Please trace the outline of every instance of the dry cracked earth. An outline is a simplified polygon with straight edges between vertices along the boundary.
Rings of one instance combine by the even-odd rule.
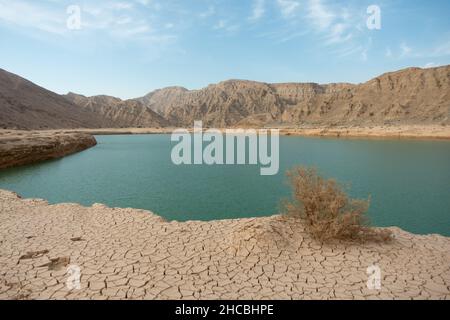
[[[115,209],[96,204],[89,208],[74,204],[50,205],[43,200],[31,199],[25,200],[10,192],[0,190],[0,299],[450,299],[450,238],[435,235],[421,236],[413,235],[396,228],[391,228],[396,239],[388,244],[371,243],[361,244],[339,243],[324,245],[314,242],[305,232],[297,221],[279,216],[265,218],[202,222],[170,223],[147,211],[132,209]],[[367,268],[372,265],[379,266],[381,273],[381,289],[369,290]],[[73,267],[80,271],[79,283],[73,280]]]

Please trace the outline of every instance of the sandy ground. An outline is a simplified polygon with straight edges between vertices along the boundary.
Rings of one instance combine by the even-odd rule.
[[[432,125],[404,125],[402,126],[382,126],[364,127],[350,126],[320,127],[308,126],[295,128],[293,127],[285,127],[279,128],[282,135],[307,136],[339,137],[343,138],[347,137],[352,138],[384,138],[407,139],[450,139],[450,126]],[[68,132],[87,133],[97,135],[132,134],[169,134],[178,128],[119,128],[107,129],[82,129],[60,130],[47,130],[48,133],[63,132]],[[8,130],[0,130],[0,136],[15,134],[22,131]],[[192,128],[185,128],[192,131]]]
[[[133,209],[114,209],[99,205],[84,207],[74,204],[49,205],[43,200],[23,200],[13,193],[0,190],[0,299],[450,299],[450,238],[435,235],[421,236],[410,234],[392,227],[395,238],[390,244],[349,244],[341,243],[321,245],[313,241],[297,221],[278,216],[263,218],[202,222],[168,223],[150,212]],[[381,272],[381,290],[369,290],[367,268],[377,264]],[[68,270],[80,270],[80,289],[66,287],[76,283]]]
[[[450,126],[413,126],[385,126],[363,127],[339,127],[317,128],[287,129],[282,129],[281,133],[285,135],[321,136],[338,137],[369,138],[387,138],[410,139],[450,139]]]
[[[293,128],[285,127],[272,129],[280,129],[280,135],[307,136],[316,136],[350,138],[384,138],[407,139],[450,139],[450,126],[428,125],[406,125],[402,126],[395,126],[351,127],[307,127]],[[177,128],[127,128],[125,129],[104,129],[94,130],[84,129],[74,131],[96,134],[146,134],[171,133]],[[192,130],[191,127],[186,129]]]

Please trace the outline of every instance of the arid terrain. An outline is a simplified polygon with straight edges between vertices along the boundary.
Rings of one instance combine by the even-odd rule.
[[[351,138],[403,139],[441,139],[445,140],[450,139],[450,126],[434,125],[405,125],[401,126],[375,126],[371,127],[345,126],[338,126],[334,127],[324,126],[306,126],[298,128],[293,128],[285,127],[279,128],[277,127],[267,128],[272,129],[279,129],[281,135],[303,136],[322,137]],[[73,133],[85,133],[97,135],[134,134],[171,134],[176,128],[169,127],[165,128],[113,128],[91,129],[81,129],[65,130],[62,132]],[[7,130],[0,130],[0,134],[9,134]],[[193,127],[188,127],[187,130],[192,131]],[[222,128],[221,131],[225,132],[226,128]]]
[[[46,201],[34,199],[25,200],[11,192],[0,189],[0,299],[450,299],[450,238],[437,235],[413,235],[396,228],[391,228],[395,239],[389,243],[348,243],[320,244],[313,240],[297,220],[280,216],[263,218],[199,222],[167,222],[154,214],[143,210],[108,208],[102,204],[86,208],[76,204],[49,205]],[[91,134],[118,134],[166,133],[167,129],[101,129],[38,131],[3,131],[0,138],[1,167],[10,167],[59,157],[91,147],[97,142]],[[367,268],[373,265],[379,266],[382,273],[381,290],[369,290]],[[80,290],[68,289],[69,267],[81,269]],[[301,132],[286,130],[283,134],[320,134],[313,130]],[[320,131],[321,135],[336,135],[335,131]],[[420,132],[420,127],[408,129]]]
[[[450,66],[429,69],[411,68],[384,74],[365,83],[359,84],[350,84],[344,83],[323,85],[312,83],[295,83],[273,84],[239,80],[229,80],[198,90],[189,90],[179,87],[170,87],[154,91],[140,98],[125,100],[104,95],[88,97],[73,93],[58,95],[15,75],[0,69],[0,128],[9,129],[57,129],[90,128],[139,128],[192,127],[194,120],[203,120],[206,127],[309,127],[399,127],[413,125],[449,126],[450,122]]]
[[[320,244],[310,237],[298,220],[280,216],[263,218],[197,222],[167,222],[155,214],[144,210],[111,208],[98,204],[88,208],[77,204],[49,205],[45,200],[25,199],[9,191],[0,189],[0,299],[450,299],[450,238],[437,235],[416,236],[396,228],[390,228],[395,238],[390,243],[346,243]],[[72,93],[63,96],[49,91],[13,74],[0,70],[0,169],[58,158],[96,145],[95,134],[137,134],[170,133],[177,127],[192,128],[194,120],[203,120],[205,127],[279,128],[284,135],[340,137],[450,139],[450,66],[426,69],[414,68],[386,74],[362,84],[336,84],[322,85],[310,83],[271,84],[237,80],[230,80],[192,91],[179,87],[172,87],[154,91],[143,97],[124,101],[118,98],[105,96],[87,97]],[[378,266],[381,272],[381,290],[367,288],[368,268]],[[67,273],[70,267],[81,270],[80,289],[68,289],[67,283],[74,279]]]
[[[0,69],[0,128],[19,129],[71,128],[79,128],[77,127],[92,128],[110,124],[95,116],[96,115],[86,111],[69,102],[64,97],[38,86],[29,81],[11,73]]]
[[[8,191],[0,191],[0,299],[450,299],[450,238],[434,235],[418,236],[393,227],[394,240],[387,244],[368,243],[364,244],[338,243],[322,245],[312,240],[297,221],[277,216],[264,218],[200,222],[167,222],[150,212],[132,209],[116,209],[98,205],[84,207],[74,204],[50,205],[43,200],[30,199],[25,200]],[[367,268],[374,265],[379,266],[381,273],[381,290],[369,290]],[[67,281],[71,284],[73,280],[67,272],[68,267],[80,268],[80,289],[68,290]]]

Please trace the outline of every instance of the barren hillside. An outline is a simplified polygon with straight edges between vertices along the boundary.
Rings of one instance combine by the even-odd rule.
[[[111,125],[102,118],[85,110],[81,109],[76,105],[68,101],[61,96],[36,85],[25,79],[1,69],[0,70],[0,128],[17,129],[42,129],[65,128],[93,128]]]
[[[203,119],[206,125],[219,127],[238,125],[260,126],[267,125],[296,125],[300,124],[323,125],[373,125],[396,124],[436,124],[449,123],[450,97],[450,66],[428,69],[413,68],[386,74],[360,85],[346,84],[336,84],[322,85],[311,83],[298,83],[270,84],[238,80],[232,80],[209,86],[201,90],[190,91],[178,89],[172,96],[173,88],[158,90],[157,94],[149,94],[152,98],[148,106],[168,119],[173,125],[191,125],[194,120]]]
[[[231,80],[211,85],[203,89],[190,91],[181,87],[172,87],[156,90],[143,97],[124,101],[118,98],[103,96],[87,97],[72,93],[61,96],[37,86],[26,80],[0,69],[0,127],[25,129],[101,127],[119,128],[124,127],[147,127],[192,126],[194,120],[203,120],[205,126],[217,127],[240,126],[288,126],[309,125],[316,126],[343,125],[368,126],[391,125],[432,125],[450,124],[450,66],[429,69],[411,68],[382,75],[365,83],[356,85],[344,83],[323,85],[312,83],[292,83],[272,84],[241,80]]]
[[[163,127],[168,125],[168,122],[160,115],[153,111],[137,100],[132,100],[122,101],[121,99],[108,96],[102,96],[86,97],[72,93],[65,96],[68,100],[76,104],[86,110],[104,119],[112,124],[111,128],[132,127]]]

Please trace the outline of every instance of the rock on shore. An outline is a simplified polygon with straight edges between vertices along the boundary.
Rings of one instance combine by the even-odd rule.
[[[91,134],[77,133],[51,132],[43,132],[35,131],[31,132],[23,131],[14,131],[10,132],[3,132],[0,136],[0,169],[30,164],[33,163],[58,158],[84,150],[97,145],[96,139]]]

